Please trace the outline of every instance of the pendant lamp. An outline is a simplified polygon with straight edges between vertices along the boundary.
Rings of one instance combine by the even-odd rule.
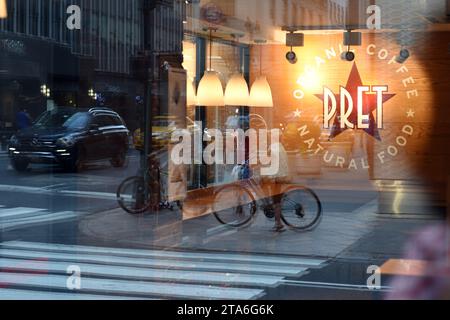
[[[225,105],[230,106],[247,106],[249,102],[249,90],[247,82],[241,74],[235,74],[231,76],[231,77],[226,87],[225,94]]]
[[[210,29],[210,48],[209,69],[204,74],[199,84],[197,94],[197,105],[209,107],[224,106],[224,96],[223,87],[218,75],[217,72],[213,71],[211,67],[212,65],[212,29]]]
[[[7,17],[7,9],[6,0],[0,0],[0,19],[8,18]]]
[[[249,102],[249,90],[248,85],[241,72],[237,72],[233,74],[227,84],[225,91],[225,105],[230,106],[247,106]],[[238,53],[236,56],[236,61],[240,61]],[[242,35],[236,35],[233,35],[233,37],[237,38]]]
[[[260,107],[273,108],[273,98],[271,88],[265,76],[262,76],[262,43],[265,43],[265,41],[258,41],[260,48],[260,68],[259,75],[253,84],[250,93],[249,106],[254,107]]]
[[[252,86],[250,95],[250,99],[249,106],[254,107],[262,107],[273,108],[273,99],[272,95],[271,88],[265,76],[259,76],[255,81]]]

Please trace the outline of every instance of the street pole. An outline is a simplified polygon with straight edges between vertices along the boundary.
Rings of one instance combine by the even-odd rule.
[[[148,181],[148,172],[153,152],[152,135],[152,129],[154,113],[159,114],[161,111],[161,74],[163,71],[163,60],[167,59],[168,63],[180,67],[183,36],[182,11],[177,11],[175,6],[181,3],[177,0],[143,0],[143,35],[145,58],[145,73],[144,117],[142,127],[144,135],[144,149],[141,158],[141,168],[144,174],[145,186],[146,191],[144,196],[148,196],[148,191],[150,184],[155,181]],[[168,28],[169,21],[176,21],[179,27],[172,29]],[[157,185],[153,191],[158,194]],[[173,38],[173,32],[177,32],[175,35],[176,42]]]
[[[197,55],[196,76],[197,82],[196,86],[198,89],[199,81],[203,76],[206,69],[206,57],[207,53],[206,44],[206,39],[202,38],[198,38],[196,41],[196,57]],[[194,169],[194,175],[195,179],[194,186],[195,188],[200,189],[207,186],[208,180],[208,168],[202,160],[202,164],[195,164]],[[203,106],[197,106],[195,113],[195,121],[202,122],[201,130],[202,144],[201,153],[202,151],[201,160],[203,157],[203,151],[206,147],[206,143],[202,141],[204,132],[207,122],[207,109]]]
[[[141,172],[144,179],[144,199],[140,199],[143,201],[151,196],[150,184],[148,172],[149,170],[149,159],[152,152],[152,128],[153,116],[152,107],[153,79],[153,66],[154,68],[153,49],[155,49],[151,46],[152,24],[151,13],[155,6],[154,1],[150,0],[144,0],[143,11],[143,29],[144,51],[145,59],[144,63],[145,67],[144,102],[144,114],[143,125],[141,125],[141,134],[143,131],[144,141],[144,146],[143,151],[141,154]]]

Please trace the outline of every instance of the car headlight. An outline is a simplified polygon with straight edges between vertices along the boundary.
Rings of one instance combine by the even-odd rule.
[[[57,144],[58,146],[67,147],[72,147],[75,143],[75,139],[71,136],[65,136],[67,137],[63,137],[57,140]]]
[[[10,145],[18,145],[19,143],[19,142],[18,138],[14,135],[10,138]]]

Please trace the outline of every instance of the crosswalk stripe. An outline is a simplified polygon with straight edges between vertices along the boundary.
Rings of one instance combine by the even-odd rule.
[[[28,297],[48,299],[78,299],[83,300],[111,298],[164,298],[223,299],[255,299],[263,296],[267,288],[272,288],[284,283],[286,276],[300,275],[308,269],[308,258],[298,258],[302,263],[294,263],[296,257],[288,256],[286,262],[283,256],[273,256],[253,255],[230,253],[173,251],[115,248],[9,241],[0,244],[0,299],[11,292],[12,296],[22,300]],[[81,289],[74,292],[67,289],[68,267],[74,265],[80,269]],[[312,258],[310,267],[316,268],[327,261]],[[248,260],[237,260],[245,256]],[[50,291],[56,291],[54,297]]]
[[[136,300],[136,298],[124,296],[102,295],[85,294],[77,293],[56,292],[52,291],[44,291],[24,290],[16,289],[0,288],[0,300]]]
[[[0,224],[5,225],[18,223],[23,222],[36,222],[43,221],[52,220],[52,218],[56,219],[63,218],[63,217],[76,215],[75,212],[71,211],[63,211],[61,212],[43,212],[42,211],[40,215],[34,215],[17,218],[9,219],[4,221],[0,220]]]
[[[296,275],[306,270],[304,267],[300,267],[277,265],[248,263],[216,262],[192,261],[182,261],[154,258],[134,258],[93,254],[80,254],[74,253],[70,254],[64,253],[55,253],[35,250],[31,251],[8,249],[1,248],[0,251],[0,257],[22,259],[40,259],[44,257],[50,260],[61,261],[70,261],[80,263],[88,263],[105,264],[109,265],[113,264],[118,266],[122,265],[138,267],[161,268],[169,268],[189,270],[215,271],[232,272],[250,272],[256,274],[265,274],[285,276],[291,276]]]
[[[45,223],[52,222],[58,222],[68,220],[77,217],[77,214],[71,211],[67,211],[63,212],[60,212],[44,214],[38,216],[13,220],[7,222],[0,220],[0,228],[2,231],[6,231],[18,228],[19,227],[23,228],[24,227],[33,226]]]
[[[6,218],[15,218],[23,216],[31,216],[39,214],[47,210],[45,209],[32,208],[20,207],[15,207],[17,208],[1,209],[0,210],[0,222]]]
[[[83,213],[71,211],[51,212],[46,209],[39,208],[23,207],[7,208],[3,205],[0,205],[0,230],[3,232],[26,227],[35,226],[51,222],[55,222],[55,223],[73,219]]]
[[[0,184],[0,191],[9,192],[17,192],[35,194],[59,195],[71,197],[78,197],[82,196],[86,198],[98,199],[107,200],[116,200],[117,196],[115,193],[101,192],[82,191],[76,190],[58,190],[48,189],[41,187],[34,187],[15,185],[4,185]]]
[[[116,200],[117,198],[117,194],[115,193],[98,192],[88,191],[84,191],[64,190],[60,190],[62,191],[58,191],[58,193],[63,195],[78,196],[82,196],[87,198],[91,198],[109,200]]]
[[[44,243],[36,243],[17,241],[8,241],[0,244],[2,248],[18,249],[41,250],[45,250],[61,252],[70,252],[96,254],[107,254],[131,257],[135,257],[142,258],[146,257],[151,258],[165,258],[188,259],[231,261],[255,263],[276,264],[316,267],[325,262],[325,260],[310,258],[283,256],[276,256],[256,254],[217,253],[215,252],[195,252],[156,250],[130,249],[85,246],[79,245],[67,245]]]
[[[96,293],[119,294],[155,297],[166,297],[216,299],[228,299],[232,300],[241,299],[254,299],[260,297],[264,291],[260,289],[253,289],[225,287],[171,283],[170,285],[160,282],[142,282],[126,280],[106,279],[98,279],[85,277],[81,279],[81,288],[79,292],[84,293]],[[25,276],[21,273],[6,273],[0,272],[0,282],[5,286],[11,285],[42,288],[49,289],[58,289],[67,290],[66,286],[67,276],[60,275],[32,274]]]
[[[274,287],[284,278],[279,276],[256,275],[237,273],[204,272],[189,270],[169,270],[146,268],[115,266],[109,266],[81,263],[76,265],[82,270],[82,275],[91,277],[116,278],[141,281],[172,281],[198,283],[209,283],[211,284],[243,286],[247,285],[267,287]],[[8,270],[8,272],[27,272],[52,273],[65,274],[70,263],[66,262],[62,262],[46,261],[6,259],[0,259],[0,270]]]

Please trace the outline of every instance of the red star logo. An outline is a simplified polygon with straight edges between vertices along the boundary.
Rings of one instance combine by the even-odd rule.
[[[381,140],[373,112],[377,106],[377,98],[375,93],[363,94],[364,99],[363,104],[363,113],[369,115],[369,129],[362,129],[370,135],[379,140]],[[356,63],[354,63],[345,88],[351,94],[353,101],[357,102],[357,88],[363,85]],[[330,135],[331,140],[349,128],[342,129],[340,126],[340,96],[335,94],[337,103],[337,115],[334,119],[334,123]],[[356,108],[354,108],[348,119],[352,123],[356,125],[358,117]],[[384,93],[382,98],[383,104],[394,97],[396,95]],[[315,96],[324,101],[324,94],[316,94]]]

